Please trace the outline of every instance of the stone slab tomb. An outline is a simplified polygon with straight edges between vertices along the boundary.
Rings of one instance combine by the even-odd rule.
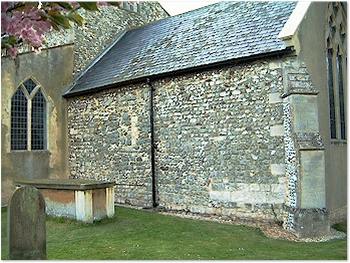
[[[105,182],[88,180],[74,179],[59,180],[51,179],[37,179],[27,180],[18,180],[15,185],[19,186],[28,185],[33,186],[40,190],[45,199],[46,207],[46,214],[53,216],[70,218],[88,223],[108,217],[112,217],[114,214],[114,182]]]
[[[43,196],[36,188],[29,186],[25,186],[17,189],[14,193],[10,201],[9,210],[9,218],[8,222],[9,232],[9,257],[13,260],[23,260],[46,259],[46,227],[45,202]]]

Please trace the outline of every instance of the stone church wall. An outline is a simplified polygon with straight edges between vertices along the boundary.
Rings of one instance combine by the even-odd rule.
[[[274,212],[280,214],[285,195],[286,185],[284,174],[283,112],[282,101],[279,97],[283,90],[281,64],[276,60],[269,60],[240,65],[167,79],[155,82],[155,133],[157,146],[156,161],[157,182],[160,205],[170,209],[188,210],[192,212],[213,213],[243,217],[273,218],[272,204]]]
[[[155,89],[154,110],[154,126],[156,149],[156,175],[157,197],[160,206],[172,209],[204,213],[212,213],[264,219],[273,219],[276,215],[280,219],[287,189],[284,167],[283,118],[283,104],[280,96],[283,92],[282,75],[282,67],[279,60],[272,59],[191,74],[182,75],[151,82]],[[92,178],[102,180],[117,180],[116,202],[144,206],[152,206],[150,147],[149,102],[150,89],[146,83],[109,90],[90,95],[68,99],[68,125],[70,150],[69,159],[72,178]]]
[[[117,184],[116,189],[116,202],[131,204],[139,206],[152,206],[150,156],[150,149],[149,102],[149,88],[145,85],[135,85],[107,91],[88,96],[73,98],[68,100],[68,140],[70,145],[69,152],[69,164],[72,178],[86,178],[102,180],[115,180]]]

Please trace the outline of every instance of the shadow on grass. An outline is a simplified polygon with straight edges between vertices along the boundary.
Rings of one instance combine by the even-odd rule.
[[[347,233],[347,223],[348,222],[345,221],[332,225],[332,228],[337,229],[335,230],[340,231],[346,233]]]

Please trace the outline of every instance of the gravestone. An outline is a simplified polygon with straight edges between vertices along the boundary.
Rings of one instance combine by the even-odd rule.
[[[45,202],[43,196],[36,188],[30,186],[26,186],[17,189],[11,198],[9,208],[9,218],[8,222],[9,230],[9,255],[10,259],[18,260],[19,259],[26,260],[35,259],[46,259],[46,243]]]

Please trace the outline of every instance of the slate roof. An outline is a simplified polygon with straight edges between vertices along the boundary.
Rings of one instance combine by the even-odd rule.
[[[295,7],[296,2],[234,2],[224,1],[179,15],[160,20],[136,29],[129,30],[91,67],[74,83],[72,87],[65,95],[69,96],[107,86],[140,78],[168,73],[235,59],[239,59],[257,55],[286,50],[285,44],[277,38],[279,33]]]

